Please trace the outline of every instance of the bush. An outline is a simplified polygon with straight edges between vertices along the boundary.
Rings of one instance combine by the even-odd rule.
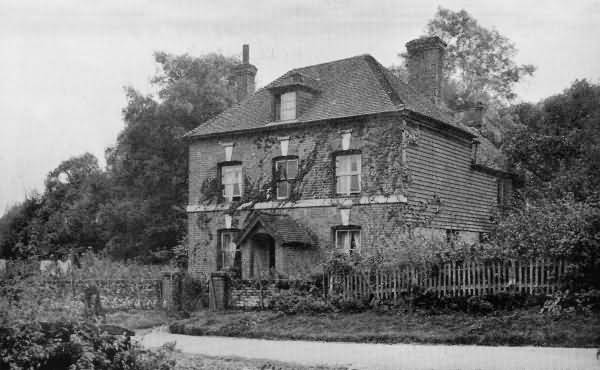
[[[494,236],[500,246],[506,249],[509,255],[528,258],[544,257],[557,258],[568,261],[567,270],[567,285],[570,290],[600,289],[600,251],[599,247],[600,233],[600,205],[596,202],[576,202],[570,197],[557,200],[541,200],[520,209],[513,209],[497,224]]]
[[[491,313],[496,308],[489,301],[481,297],[473,296],[468,298],[466,302],[467,310],[471,313],[484,314]]]
[[[303,292],[299,290],[291,289],[287,290],[283,290],[278,293],[274,294],[271,300],[271,307],[275,310],[288,314],[305,313],[320,313],[332,311],[332,306],[325,301],[322,297],[313,295],[309,292]]]
[[[0,368],[68,369],[71,365],[75,368],[116,369],[133,369],[135,362],[135,352],[131,351],[131,345],[127,331],[123,330],[126,335],[117,335],[109,334],[101,327],[89,324],[73,322],[59,323],[47,323],[33,322],[0,329],[4,333],[0,338]]]
[[[554,315],[561,315],[565,313],[577,313],[590,314],[600,312],[600,290],[590,290],[585,292],[573,293],[568,291],[555,293],[545,301],[541,311],[543,313],[548,313]]]

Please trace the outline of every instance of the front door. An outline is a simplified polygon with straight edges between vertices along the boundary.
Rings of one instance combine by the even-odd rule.
[[[270,235],[263,233],[252,235],[252,247],[250,257],[250,277],[266,277],[276,266],[276,254],[275,241]]]

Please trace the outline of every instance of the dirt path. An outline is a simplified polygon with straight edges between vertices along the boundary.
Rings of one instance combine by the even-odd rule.
[[[176,347],[185,353],[202,354],[213,356],[235,356],[292,362],[310,365],[344,365],[354,369],[400,370],[404,369],[419,370],[423,369],[460,370],[482,369],[557,370],[600,370],[600,361],[596,359],[596,349],[533,347],[508,347],[462,346],[408,344],[366,344],[354,343],[271,340],[202,336],[191,336],[172,334],[160,331],[154,331],[137,336],[143,345],[149,347],[157,347],[167,342],[177,342]]]

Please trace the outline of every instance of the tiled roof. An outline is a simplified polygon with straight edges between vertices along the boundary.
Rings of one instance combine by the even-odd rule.
[[[273,214],[262,212],[256,212],[242,231],[238,240],[238,244],[242,242],[248,237],[252,235],[252,230],[259,224],[272,235],[271,236],[278,240],[283,244],[315,245],[315,240],[308,228],[298,222],[289,216],[284,214]]]
[[[279,86],[295,74],[300,74],[319,86],[319,92],[306,110],[297,118],[296,122],[307,122],[388,112],[406,109],[445,123],[463,130],[465,129],[437,106],[398,78],[369,55],[362,55],[341,60],[295,69],[290,71],[256,92],[240,103],[235,105],[216,117],[204,123],[185,135],[192,137],[265,127],[274,124],[272,111],[272,95],[268,88]]]

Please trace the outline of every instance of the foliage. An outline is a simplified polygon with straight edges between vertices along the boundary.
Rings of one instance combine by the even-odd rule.
[[[99,280],[106,279],[125,279],[130,280],[157,279],[161,279],[161,272],[165,266],[155,265],[150,265],[138,263],[134,261],[122,261],[116,260],[104,254],[96,254],[87,252],[78,257],[76,264],[73,269],[73,279],[95,279]]]
[[[273,294],[271,301],[271,309],[288,314],[305,313],[319,313],[330,312],[333,310],[334,306],[328,303],[322,296],[322,291],[313,285],[309,290],[291,289],[280,290],[278,293]]]
[[[4,230],[0,230],[4,235],[1,246],[4,250],[7,257],[18,258],[64,254],[71,249],[81,246],[89,246],[96,250],[103,247],[100,227],[96,218],[101,203],[107,195],[108,188],[106,174],[100,170],[97,159],[91,154],[87,153],[63,162],[46,176],[44,194],[31,196],[3,217],[5,225]]]
[[[28,368],[49,369],[85,368],[106,369],[135,369],[135,355],[130,350],[129,337],[109,335],[93,325],[69,322],[60,324],[47,324],[34,322],[3,329],[7,335],[0,336],[0,349],[3,353],[0,357],[0,368],[8,367],[12,369]]]
[[[571,291],[561,291],[554,294],[545,301],[541,311],[542,313],[546,313],[557,316],[572,313],[576,313],[591,314],[600,312],[600,290],[595,290],[594,289],[584,292],[575,293]]]
[[[524,180],[524,185],[520,190],[523,199],[561,199],[572,193],[576,202],[591,199],[600,199],[600,127],[598,123],[600,119],[600,85],[581,80],[575,82],[567,89],[560,94],[546,99],[538,104],[520,104],[513,109],[514,114],[524,127],[512,133],[507,143],[505,150],[515,170]]]
[[[174,343],[168,343],[156,350],[145,350],[140,345],[131,343],[130,337],[133,333],[119,327],[101,326],[81,322],[68,321],[60,323],[35,322],[0,328],[1,333],[0,340],[0,368],[21,369],[84,369],[127,370],[169,370],[175,368]]]
[[[597,288],[600,281],[600,206],[595,202],[576,202],[571,198],[554,200],[542,200],[510,211],[497,225],[495,235],[498,244],[509,253],[520,256],[561,258],[567,261],[567,278],[568,286],[572,289],[587,289],[593,287]]]
[[[514,107],[513,112],[524,127],[511,133],[505,149],[515,170],[522,180],[517,190],[518,195],[512,209],[498,222],[495,238],[502,247],[521,255],[544,255],[569,259],[570,289],[598,288],[600,278],[600,232],[600,166],[600,128],[597,123],[600,118],[600,85],[577,80],[566,90],[535,105],[523,104]]]
[[[494,29],[488,29],[480,25],[465,9],[457,12],[439,6],[437,13],[427,26],[427,34],[440,36],[447,44],[444,71],[452,88],[454,96],[448,99],[453,102],[452,107],[457,107],[465,103],[480,100],[484,97],[489,97],[496,100],[509,101],[515,98],[514,85],[524,77],[533,74],[536,68],[531,65],[517,65],[514,60],[517,51],[513,43],[507,38]],[[482,101],[490,100],[485,98]]]

